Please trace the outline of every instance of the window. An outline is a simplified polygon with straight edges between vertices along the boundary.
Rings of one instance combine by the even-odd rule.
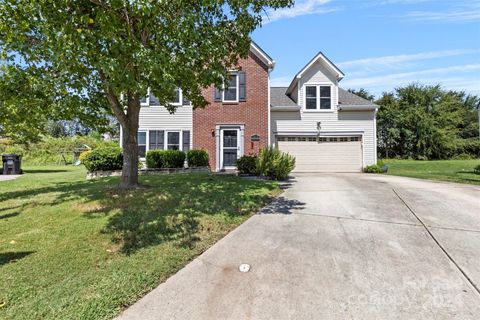
[[[223,93],[223,101],[226,102],[238,102],[238,91],[239,93],[238,86],[239,86],[238,79],[238,75],[237,73],[234,73],[230,74],[230,80],[225,83],[225,87]]]
[[[310,110],[331,110],[331,86],[327,85],[323,85],[315,86],[309,85],[305,87],[305,109]]]
[[[331,109],[331,87],[329,86],[320,86],[320,109]]]
[[[172,101],[172,104],[177,105],[181,105],[182,103],[182,93],[180,88],[176,88],[175,91],[175,93],[176,97],[174,101]]]
[[[317,87],[315,86],[307,86],[306,89],[306,109],[316,109],[317,107]]]
[[[146,132],[140,132],[140,130],[137,134],[137,138],[138,152],[139,157],[144,158],[146,153]]]
[[[164,131],[162,130],[150,130],[149,133],[149,150],[153,150],[158,149],[163,150],[164,148]]]
[[[167,150],[180,150],[180,133],[178,132],[167,132]]]
[[[317,138],[315,137],[310,137],[309,136],[308,141],[312,142],[316,142],[317,140]]]

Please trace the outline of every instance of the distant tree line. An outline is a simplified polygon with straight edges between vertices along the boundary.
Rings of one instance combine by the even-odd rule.
[[[480,157],[479,125],[478,120],[478,106],[480,102],[480,97],[461,92],[445,90],[439,85],[432,86],[416,84],[412,84],[404,87],[396,88],[392,93],[384,93],[374,102],[380,106],[377,116],[377,136],[379,157],[389,158],[438,159]],[[372,101],[373,96],[363,89],[352,92]]]

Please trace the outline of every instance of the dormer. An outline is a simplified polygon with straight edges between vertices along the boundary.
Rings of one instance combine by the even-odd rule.
[[[344,73],[337,67],[320,51],[310,62],[299,71],[292,81],[287,89],[286,94],[305,112],[331,112],[336,111],[338,103],[338,82],[344,77]]]

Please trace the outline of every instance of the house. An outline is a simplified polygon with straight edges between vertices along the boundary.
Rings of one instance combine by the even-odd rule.
[[[293,79],[288,87],[270,87],[270,74],[276,63],[257,44],[252,43],[248,57],[240,61],[238,68],[230,73],[230,78],[223,89],[212,87],[204,89],[203,94],[210,103],[207,107],[194,109],[178,89],[175,103],[179,106],[173,115],[159,104],[154,96],[148,95],[142,102],[139,121],[138,144],[140,158],[144,156],[149,149],[173,149],[187,151],[193,148],[208,150],[210,157],[210,167],[216,171],[234,169],[238,158],[243,155],[256,154],[267,145],[274,145],[296,157],[296,172],[359,172],[364,166],[376,163],[376,113],[378,106],[339,87],[338,83],[345,76],[336,66],[321,53],[317,54]]]

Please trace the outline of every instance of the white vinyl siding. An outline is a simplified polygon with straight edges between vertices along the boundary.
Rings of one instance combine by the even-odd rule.
[[[140,111],[139,120],[139,131],[160,130],[164,130],[166,135],[166,131],[190,131],[190,149],[192,149],[193,131],[192,119],[193,111],[192,106],[181,106],[177,108],[174,114],[170,114],[168,110],[164,107],[158,106],[152,106],[150,107],[142,107]],[[182,144],[182,140],[180,140],[180,144]]]

